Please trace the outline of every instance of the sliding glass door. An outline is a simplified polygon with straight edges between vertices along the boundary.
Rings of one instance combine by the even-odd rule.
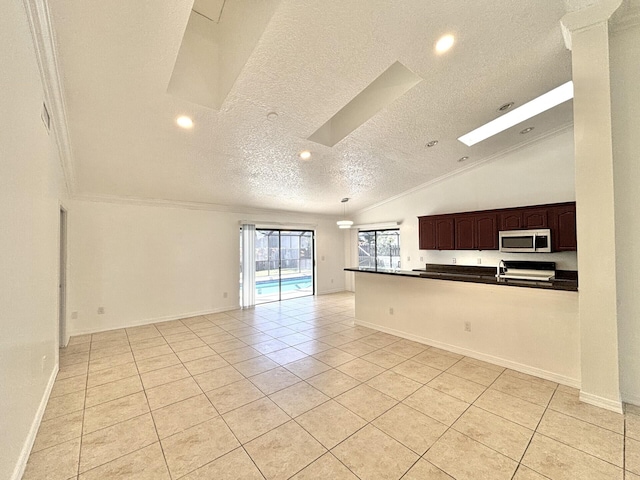
[[[314,294],[313,241],[313,231],[296,230],[256,229],[255,246],[255,300],[256,304],[300,297]]]

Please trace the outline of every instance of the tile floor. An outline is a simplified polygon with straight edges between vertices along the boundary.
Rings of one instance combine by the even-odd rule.
[[[579,402],[574,389],[469,358],[354,325],[353,295],[337,294],[263,305],[249,310],[203,316],[71,338],[69,346],[61,351],[60,370],[23,479],[300,479],[549,479],[615,479],[640,480],[640,408],[628,406],[626,417]]]

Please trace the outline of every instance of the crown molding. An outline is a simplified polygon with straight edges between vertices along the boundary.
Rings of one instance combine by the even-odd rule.
[[[465,167],[455,170],[405,191],[357,211],[353,213],[353,216],[358,215],[386,204],[443,181],[475,169],[487,163],[495,161],[512,152],[533,144],[537,143],[546,139],[563,133],[573,128],[573,122],[567,124],[547,132],[543,135],[503,150]]]
[[[43,87],[45,101],[52,120],[51,129],[54,133],[67,191],[70,196],[75,191],[76,181],[72,160],[72,151],[68,128],[65,102],[63,93],[64,91],[58,66],[54,34],[50,19],[50,15],[47,0],[23,0],[24,5],[27,16]]]

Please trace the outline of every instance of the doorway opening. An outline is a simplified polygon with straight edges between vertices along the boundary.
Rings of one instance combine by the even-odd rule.
[[[66,323],[66,276],[67,254],[67,211],[62,207],[60,207],[60,215],[59,226],[60,230],[59,235],[59,310],[59,317],[58,321],[59,329],[59,347],[66,347],[67,342]]]

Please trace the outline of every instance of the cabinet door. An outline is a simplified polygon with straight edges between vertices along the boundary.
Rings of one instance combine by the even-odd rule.
[[[442,250],[455,250],[455,241],[454,216],[442,217],[436,220],[436,237],[437,249]]]
[[[522,222],[523,228],[529,229],[546,228],[548,227],[548,208],[539,208],[537,209],[527,209],[522,212]]]
[[[476,248],[476,220],[475,216],[456,216],[455,221],[455,250],[472,250]]]
[[[511,230],[524,228],[522,226],[522,215],[521,211],[507,211],[502,213],[501,214],[501,230]]]
[[[436,241],[436,223],[434,217],[419,217],[419,249],[424,250],[432,249],[436,249],[437,246]]]
[[[575,204],[572,205],[560,206],[554,208],[555,228],[552,234],[552,241],[555,251],[577,251],[576,213]]]
[[[476,217],[476,248],[479,250],[498,250],[498,240],[497,217],[495,214],[478,214]],[[457,224],[456,226],[456,235],[457,233]]]

